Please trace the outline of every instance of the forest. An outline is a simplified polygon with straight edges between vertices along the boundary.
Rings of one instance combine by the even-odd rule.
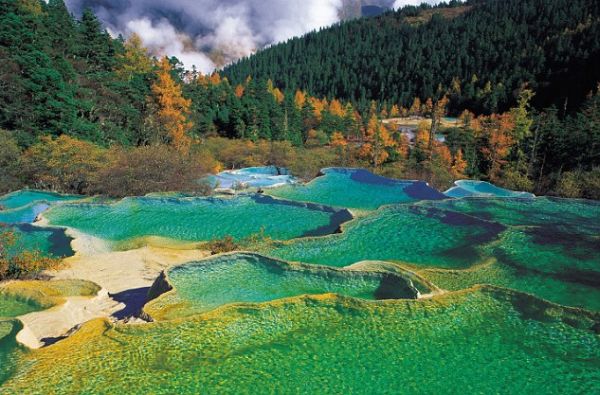
[[[449,110],[456,115],[466,108],[478,113],[504,112],[516,102],[516,93],[525,82],[537,93],[534,103],[537,108],[553,106],[574,113],[600,77],[600,22],[600,3],[593,0],[471,0],[466,2],[442,3],[435,7],[425,4],[419,7],[411,6],[373,18],[364,18],[342,23],[268,48],[225,68],[223,74],[235,83],[242,82],[248,75],[271,80],[282,88],[305,89],[318,96],[334,97],[359,103],[359,108],[367,108],[371,99],[408,107],[416,96],[423,100],[444,93],[451,95]]]
[[[324,166],[356,166],[394,177],[424,179],[441,189],[464,177],[485,179],[509,188],[574,197],[600,198],[600,97],[597,90],[599,35],[598,5],[591,1],[544,1],[543,13],[534,12],[539,1],[493,1],[445,4],[442,8],[409,7],[377,17],[347,22],[271,48],[211,76],[185,69],[176,58],[155,58],[148,53],[138,36],[111,38],[94,14],[87,10],[79,19],[72,17],[62,0],[0,0],[0,143],[0,189],[11,190],[26,186],[57,191],[118,196],[170,190],[192,190],[205,194],[207,187],[196,182],[202,175],[225,168],[270,164],[290,167],[297,175],[311,179]],[[413,142],[392,123],[380,122],[389,118],[416,119]],[[448,114],[458,118],[450,128],[440,121]],[[458,37],[457,31],[475,36]],[[367,54],[373,48],[379,55]]]

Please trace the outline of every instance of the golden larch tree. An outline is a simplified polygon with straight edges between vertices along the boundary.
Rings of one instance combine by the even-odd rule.
[[[157,78],[152,87],[153,100],[156,106],[156,111],[153,115],[155,126],[158,132],[159,141],[171,144],[174,147],[181,152],[187,152],[191,143],[191,140],[187,133],[191,129],[193,125],[188,119],[190,111],[191,100],[184,98],[182,92],[182,87],[172,78],[171,73],[172,68],[168,59],[165,57],[159,61],[158,65]]]
[[[148,55],[147,49],[143,46],[142,41],[140,36],[135,33],[133,33],[124,44],[125,53],[117,55],[117,59],[119,63],[116,69],[116,72],[119,77],[124,80],[130,80],[134,75],[150,73],[153,68],[152,62]]]
[[[300,90],[297,90],[294,97],[294,103],[297,109],[300,110],[303,108],[306,102],[306,93]]]

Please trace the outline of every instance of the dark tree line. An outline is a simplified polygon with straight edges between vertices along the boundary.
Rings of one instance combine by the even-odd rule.
[[[311,94],[339,98],[360,103],[359,108],[365,108],[371,99],[409,106],[415,96],[425,99],[443,92],[451,93],[450,109],[457,114],[466,107],[478,113],[503,112],[515,103],[518,91],[525,82],[537,93],[534,103],[538,108],[554,105],[561,110],[575,111],[600,78],[600,2],[593,0],[482,0],[460,3],[442,4],[435,8],[425,5],[418,7],[411,6],[373,18],[353,20],[271,47],[225,68],[223,74],[236,84],[251,74],[257,78],[270,78],[279,87],[307,89]]]

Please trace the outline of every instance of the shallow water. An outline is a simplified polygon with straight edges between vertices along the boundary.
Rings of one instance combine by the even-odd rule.
[[[387,204],[413,202],[424,199],[441,199],[446,197],[421,181],[409,181],[395,180],[378,176],[362,169],[330,168],[322,170],[323,175],[304,185],[290,185],[269,190],[268,194],[285,199],[310,202],[339,207],[366,209],[374,209]]]
[[[82,198],[81,196],[71,195],[66,195],[50,192],[31,190],[19,190],[0,197],[0,206],[4,207],[6,210],[23,207],[35,202],[45,202],[50,203],[68,201],[77,200]]]
[[[400,298],[416,298],[416,289],[412,288],[404,278],[390,274],[371,273],[356,271],[346,271],[310,266],[293,265],[253,254],[232,254],[213,258],[176,267],[168,271],[169,281],[175,290],[174,294],[161,297],[164,301],[157,301],[165,309],[169,304],[186,303],[185,309],[170,312],[169,317],[174,318],[205,312],[226,304],[238,302],[262,302],[305,294],[336,293],[370,300]]]
[[[295,240],[289,243],[278,244],[273,248],[265,251],[268,255],[288,260],[334,266],[346,266],[364,260],[387,260],[408,262],[425,266],[433,266],[447,268],[465,268],[479,261],[482,257],[478,247],[494,239],[504,228],[500,225],[488,222],[454,212],[408,205],[399,205],[381,209],[367,216],[353,221],[344,226],[342,233],[325,237]]]
[[[34,226],[29,224],[18,224],[6,228],[16,233],[16,238],[15,245],[9,248],[9,253],[13,254],[18,252],[35,250],[46,256],[57,257],[67,257],[72,256],[74,252],[71,247],[72,238],[66,235],[64,229],[56,228]]]
[[[229,235],[239,239],[264,231],[264,235],[277,239],[289,239],[309,234],[326,234],[332,232],[350,216],[341,211],[328,208],[280,201],[260,195],[244,195],[230,198],[157,198],[149,197],[127,198],[113,204],[66,204],[55,207],[44,214],[51,225],[71,227],[91,235],[111,241],[119,242],[147,236],[157,236],[182,241],[205,241],[223,237]]]
[[[456,211],[483,219],[498,222],[505,225],[520,226],[568,226],[570,231],[578,233],[600,234],[600,202],[587,200],[550,198],[546,197],[524,198],[515,198],[475,198],[449,199],[441,201],[419,203],[424,206],[431,206],[442,209]]]
[[[533,199],[492,199],[474,198],[421,203],[422,206],[453,210],[474,217],[498,222],[509,227],[499,236],[498,241],[482,247],[481,253],[498,261],[492,265],[484,265],[473,270],[451,273],[441,271],[425,274],[436,284],[445,289],[460,289],[479,283],[488,283],[518,289],[561,304],[600,311],[600,203],[591,201],[568,199],[537,198]]]
[[[444,192],[446,196],[454,198],[473,197],[507,197],[530,198],[536,196],[528,192],[514,191],[499,187],[485,181],[467,180],[460,180],[455,182],[455,186]]]
[[[33,368],[21,368],[15,379],[7,383],[6,390],[19,392],[35,382],[40,392],[129,392],[133,389],[143,393],[238,393],[250,390],[255,393],[299,392],[304,393],[410,393],[531,393],[558,394],[597,393],[600,389],[600,338],[591,329],[594,319],[581,313],[565,311],[501,291],[475,291],[436,300],[381,302],[361,302],[356,299],[328,298],[303,298],[296,301],[276,302],[258,307],[248,306],[227,309],[198,318],[141,326],[107,326],[99,322],[87,326],[73,337],[27,358],[37,361]]]

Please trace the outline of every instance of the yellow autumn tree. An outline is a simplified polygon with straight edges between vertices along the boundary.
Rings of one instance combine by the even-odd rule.
[[[294,103],[297,109],[301,110],[304,106],[306,102],[306,93],[300,90],[297,90],[294,97]]]
[[[156,81],[152,86],[152,100],[156,107],[155,111],[152,115],[154,126],[158,134],[158,141],[170,144],[181,152],[188,152],[191,140],[187,134],[193,125],[188,119],[190,111],[191,100],[184,98],[182,92],[182,87],[172,78],[171,73],[172,68],[168,59],[165,57],[159,61]]]
[[[330,104],[329,106],[329,110],[330,114],[339,117],[344,117],[345,113],[345,111],[340,101],[336,99],[333,99]]]
[[[134,32],[124,44],[125,53],[117,55],[117,59],[119,63],[116,69],[116,73],[118,77],[124,80],[130,80],[134,75],[150,73],[153,67],[152,62],[148,55],[147,49],[143,46],[142,41],[140,36],[135,33]]]
[[[235,89],[235,95],[238,99],[239,98],[243,97],[245,91],[245,87],[243,86],[244,85],[238,84]]]
[[[220,74],[215,72],[210,76],[209,81],[212,85],[219,85],[221,82],[221,78]]]
[[[386,148],[392,148],[395,144],[395,142],[388,131],[380,122],[376,115],[372,115],[368,123],[364,133],[364,142],[359,151],[359,156],[369,160],[374,167],[379,167],[386,161],[389,156]]]
[[[417,96],[415,99],[414,97],[413,103],[408,111],[409,115],[413,116],[420,115],[421,113],[421,101]]]
[[[337,131],[332,134],[330,142],[330,146],[335,150],[341,165],[345,165],[347,157],[347,149],[348,143],[346,139],[342,133]]]
[[[328,103],[326,98],[321,99],[314,97],[310,97],[309,100],[312,106],[313,106],[315,118],[320,121],[322,120],[322,112],[328,107]]]
[[[462,150],[460,148],[453,157],[453,163],[451,168],[451,172],[454,178],[457,179],[465,178],[465,172],[467,168],[467,161],[464,159]]]

